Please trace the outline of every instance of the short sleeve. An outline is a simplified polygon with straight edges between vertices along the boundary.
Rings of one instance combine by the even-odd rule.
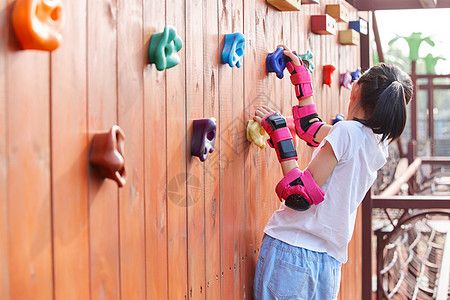
[[[328,135],[323,140],[329,142],[333,150],[335,156],[338,161],[344,160],[348,159],[348,155],[351,138],[348,125],[346,121],[337,122],[330,131]]]

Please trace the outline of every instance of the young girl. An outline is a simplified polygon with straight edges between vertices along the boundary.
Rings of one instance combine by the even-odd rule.
[[[403,131],[406,123],[406,107],[412,97],[412,82],[408,75],[396,66],[382,63],[365,72],[352,87],[346,121],[337,122],[334,126],[324,124],[318,117],[312,96],[311,78],[305,66],[294,53],[283,45],[284,53],[289,59],[287,65],[300,105],[292,107],[297,134],[311,146],[317,147],[307,168],[302,171],[298,168],[297,154],[283,116],[266,106],[257,109],[254,120],[260,123],[270,136],[269,144],[275,149],[285,177],[277,185],[276,192],[282,202],[280,207],[273,215],[265,228],[265,233],[260,250],[254,281],[254,299],[313,299],[322,300],[337,299],[340,282],[341,264],[347,262],[347,247],[353,233],[357,209],[376,177],[377,171],[386,163],[388,143],[398,138]]]

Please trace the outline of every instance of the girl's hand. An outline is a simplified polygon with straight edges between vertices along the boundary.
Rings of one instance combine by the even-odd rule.
[[[290,48],[283,44],[281,44],[277,46],[278,47],[276,48],[281,47],[285,49],[283,53],[291,59],[294,65],[298,66],[302,65],[301,64],[299,57],[290,50]]]
[[[261,124],[262,120],[266,117],[275,113],[276,111],[269,107],[264,105],[257,108],[256,112],[255,110],[255,115],[252,119],[260,124]]]

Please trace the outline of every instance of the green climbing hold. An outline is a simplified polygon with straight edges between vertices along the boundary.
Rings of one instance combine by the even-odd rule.
[[[156,65],[156,68],[160,71],[171,68],[179,64],[180,58],[177,52],[181,50],[183,43],[181,39],[177,34],[175,27],[170,25],[166,25],[163,32],[153,34],[151,38],[149,47],[148,52],[149,62]]]

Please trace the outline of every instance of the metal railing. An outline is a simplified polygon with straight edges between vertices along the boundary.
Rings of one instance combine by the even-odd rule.
[[[377,234],[377,268],[376,272],[377,276],[377,299],[388,299],[389,295],[383,290],[383,283],[380,278],[383,267],[383,250],[389,244],[405,223],[430,214],[434,215],[438,214],[447,216],[450,220],[450,196],[414,195],[399,196],[398,194],[402,185],[408,183],[412,186],[411,182],[422,164],[429,164],[450,165],[450,157],[424,157],[422,158],[416,158],[408,167],[404,173],[379,195],[372,195],[371,190],[366,196],[363,202],[362,233],[363,280],[362,295],[362,299],[372,299],[372,238],[373,234],[372,227],[372,215],[373,209],[383,209],[390,221],[391,228],[387,233],[380,230]],[[404,210],[400,217],[393,221],[386,210],[388,209],[402,209]],[[406,280],[403,278],[396,278],[397,282],[401,281]],[[411,209],[417,209],[420,211],[411,213]],[[449,267],[444,265],[444,269]]]

